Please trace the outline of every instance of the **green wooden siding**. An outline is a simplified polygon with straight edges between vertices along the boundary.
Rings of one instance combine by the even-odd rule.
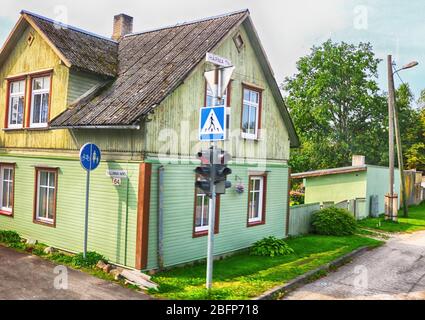
[[[35,239],[42,243],[76,252],[81,252],[83,248],[84,217],[85,199],[85,173],[77,160],[56,160],[22,157],[10,157],[0,156],[0,162],[16,162],[14,218],[0,216],[0,229],[17,231],[24,237]],[[113,262],[134,267],[135,262],[138,178],[139,164],[126,162],[102,162],[99,168],[92,173],[91,180],[88,249],[102,254]],[[33,224],[34,175],[35,177],[35,166],[59,167],[56,228]],[[122,179],[122,186],[113,186],[110,178],[106,176],[106,169],[117,169],[128,170],[129,180]]]
[[[305,203],[309,204],[310,203],[333,201],[337,203],[344,200],[349,200],[357,198],[366,198],[366,173],[364,170],[363,172],[359,172],[329,175],[317,177],[307,178],[305,180]]]
[[[230,165],[233,171],[229,179],[234,185],[236,181],[236,175],[241,178],[245,186],[245,192],[241,194],[236,193],[234,188],[229,189],[226,195],[221,196],[220,207],[220,218],[219,233],[215,238],[215,248],[214,253],[218,255],[248,247],[258,240],[264,237],[274,235],[283,239],[285,235],[287,204],[287,188],[288,168],[283,166],[275,166],[268,168],[266,211],[266,224],[248,228],[247,223],[248,191],[248,170],[255,170],[255,167],[238,166]],[[166,266],[170,266],[195,260],[205,258],[207,249],[207,237],[193,238],[194,200],[194,189],[195,175],[193,171],[195,165],[190,164],[184,165],[170,164],[165,166],[164,177],[164,262]],[[157,267],[157,226],[158,164],[154,164],[152,170],[149,240],[148,261],[148,269]]]
[[[85,72],[80,72],[72,70],[69,74],[67,104],[72,103],[84,94],[89,90],[97,85],[103,81],[98,77]]]
[[[367,187],[366,208],[369,209],[370,207],[371,196],[375,195],[378,196],[379,210],[380,214],[385,212],[385,196],[389,191],[389,168],[383,167],[367,165]],[[395,181],[394,186],[394,192],[400,195],[400,176],[399,171],[400,170],[396,169],[394,175]],[[399,205],[400,203],[400,196],[399,198]]]

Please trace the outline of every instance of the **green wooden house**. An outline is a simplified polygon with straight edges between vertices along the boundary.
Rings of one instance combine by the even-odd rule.
[[[87,142],[96,143],[102,151],[102,164],[92,175],[90,202],[88,250],[99,252],[116,264],[143,270],[176,265],[204,258],[206,254],[206,235],[209,200],[193,187],[196,180],[194,169],[199,163],[194,154],[209,145],[198,141],[199,108],[215,103],[204,78],[204,72],[213,68],[205,60],[206,53],[211,52],[230,59],[236,68],[223,100],[226,105],[229,121],[228,140],[218,144],[232,155],[230,181],[236,186],[217,199],[215,255],[220,255],[248,247],[254,242],[266,236],[284,237],[287,233],[289,157],[290,148],[298,146],[298,138],[248,11],[242,11],[138,33],[132,31],[132,17],[125,15],[114,16],[113,37],[107,38],[22,10],[21,16],[0,52],[0,116],[3,120],[0,135],[0,229],[16,231],[25,237],[71,252],[81,252],[83,246],[85,183],[85,172],[79,164],[79,149]],[[163,223],[158,222],[159,207],[163,209]],[[125,175],[120,179],[114,178],[113,170]],[[159,186],[160,171],[164,182]]]

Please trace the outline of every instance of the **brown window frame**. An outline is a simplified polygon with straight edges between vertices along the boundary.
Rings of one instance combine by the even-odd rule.
[[[240,125],[241,135],[243,135],[243,130],[242,126],[243,122],[244,98],[244,90],[248,90],[256,92],[259,94],[258,111],[258,122],[256,130],[257,130],[255,138],[247,137],[242,137],[243,139],[248,140],[258,141],[260,138],[260,132],[262,128],[262,123],[263,101],[263,95],[264,89],[261,88],[256,86],[244,83],[242,83],[241,109],[240,121]]]
[[[248,194],[247,215],[247,227],[252,227],[266,224],[266,210],[267,188],[267,180],[268,176],[267,173],[250,173],[248,177]],[[251,192],[251,178],[253,178],[254,177],[262,177],[263,179],[262,206],[261,210],[262,216],[260,221],[250,222],[249,213],[250,208]]]
[[[15,217],[14,216],[14,210],[15,190],[15,178],[16,164],[14,163],[0,163],[0,177],[1,175],[1,171],[3,168],[4,167],[11,167],[13,168],[12,185],[12,194],[10,202],[11,202],[11,211],[5,211],[0,209],[0,214],[1,216],[5,216],[11,218]],[[0,183],[3,183],[3,181],[0,181]],[[1,194],[0,194],[1,197],[3,195]]]
[[[194,196],[194,200],[193,219],[193,228],[192,237],[195,238],[203,237],[208,235],[208,230],[202,231],[196,231],[196,207],[198,194],[197,189],[195,186]],[[215,219],[214,234],[218,234],[219,233],[219,229],[220,203],[220,195],[217,195],[216,198]],[[195,180],[199,177],[197,176],[196,175]]]
[[[55,228],[56,226],[57,204],[58,179],[59,170],[58,168],[40,167],[35,167],[35,181],[34,192],[33,215],[33,223],[42,225]],[[51,172],[55,173],[55,180],[54,199],[54,203],[53,222],[51,223],[37,219],[37,208],[39,187],[38,184],[39,183],[38,179],[39,173],[40,171],[47,172]]]

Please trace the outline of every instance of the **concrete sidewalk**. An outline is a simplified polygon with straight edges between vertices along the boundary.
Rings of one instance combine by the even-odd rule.
[[[131,290],[114,283],[99,279],[85,273],[67,268],[68,280],[68,290],[59,290],[54,287],[55,279],[59,275],[54,273],[56,265],[50,262],[35,256],[25,254],[0,246],[0,300],[26,300],[30,299],[45,300],[145,300],[150,298],[148,295]]]
[[[418,233],[396,235],[381,247],[365,253],[339,269],[325,277],[298,289],[283,299],[300,300],[360,299],[364,300],[401,299],[425,299],[425,232],[416,232]]]

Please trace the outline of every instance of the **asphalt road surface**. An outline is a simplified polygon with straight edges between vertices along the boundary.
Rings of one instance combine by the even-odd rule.
[[[82,272],[62,267],[57,268],[57,265],[38,257],[16,252],[16,251],[6,248],[0,246],[0,300],[122,300],[145,300],[150,298],[146,295],[136,291],[125,288],[117,284],[97,278]],[[65,275],[67,273],[67,289],[65,286]]]
[[[367,252],[356,258],[350,263],[331,273],[327,276],[300,288],[288,295],[283,299],[300,300],[317,300],[346,299],[357,300],[418,299],[425,300],[425,232],[418,232],[413,234],[403,234],[393,237],[382,247]]]

